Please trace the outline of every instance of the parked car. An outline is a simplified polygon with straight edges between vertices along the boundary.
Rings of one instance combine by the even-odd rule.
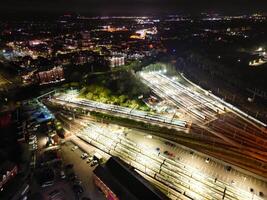
[[[82,159],[86,159],[88,156],[88,154],[87,153],[83,153],[81,156]]]
[[[74,146],[70,149],[73,151],[74,151],[79,148],[78,147],[78,146]]]
[[[44,182],[41,186],[43,188],[48,187],[54,185],[54,181],[46,181],[48,182]]]
[[[89,163],[92,161],[93,161],[93,156],[89,156],[86,162]]]
[[[29,140],[29,145],[32,145],[38,142],[35,140],[31,140],[30,142]]]
[[[60,177],[63,179],[67,178],[66,177],[65,173],[62,169],[60,172]]]
[[[232,167],[231,166],[227,166],[224,168],[228,171],[231,171]]]
[[[36,142],[37,138],[36,135],[31,135],[29,138],[29,140],[35,140]]]
[[[98,164],[98,161],[97,160],[93,160],[90,166],[92,167]]]
[[[75,181],[73,180],[77,179],[77,175],[75,173],[71,173],[71,175],[70,173],[68,177],[70,179],[68,180]]]
[[[79,195],[83,193],[84,191],[83,187],[80,185],[75,184],[74,186],[73,184],[73,191],[77,194]]]
[[[74,184],[79,185],[83,184],[82,183],[82,181],[78,179],[75,179],[74,182]]]
[[[54,170],[51,168],[44,168],[38,175],[39,182],[42,188],[43,187],[52,186],[54,184],[55,176]]]
[[[52,200],[57,198],[61,196],[62,194],[63,193],[59,190],[56,189],[54,190],[53,191],[49,193],[49,199]]]

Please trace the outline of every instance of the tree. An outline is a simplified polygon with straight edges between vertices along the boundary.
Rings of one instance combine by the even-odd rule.
[[[90,100],[92,100],[94,95],[92,94],[94,93],[89,92],[86,94],[86,98]]]
[[[87,89],[88,88],[84,87],[80,90],[80,94],[85,95],[87,93]]]
[[[129,98],[125,95],[120,95],[118,98],[120,104],[123,104],[126,100],[127,99]]]

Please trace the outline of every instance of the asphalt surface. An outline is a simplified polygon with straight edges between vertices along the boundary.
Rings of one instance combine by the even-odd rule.
[[[77,175],[78,179],[82,181],[82,185],[84,189],[84,194],[80,197],[88,197],[93,200],[105,200],[105,198],[103,194],[95,185],[92,178],[93,173],[92,173],[95,167],[90,167],[90,163],[86,163],[86,160],[81,159],[81,154],[85,151],[82,151],[80,147],[74,151],[71,150],[72,147],[75,146],[72,142],[68,141],[63,145],[61,147],[61,153],[64,165],[65,164],[73,164],[74,166],[74,171]],[[92,154],[96,150],[92,147],[88,146],[87,149]]]
[[[160,139],[154,138],[140,131],[126,129],[116,125],[96,123],[87,121],[86,123],[88,127],[84,129],[78,130],[80,119],[78,125],[72,125],[78,136],[87,142],[87,144],[75,136],[72,136],[72,140],[75,140],[84,149],[88,149],[92,148],[89,144],[96,146],[99,150],[103,150],[102,154],[107,151],[112,155],[118,156],[130,164],[150,178],[155,177],[157,178],[150,181],[159,186],[159,180],[174,189],[175,188],[179,191],[190,193],[198,198],[204,197],[209,200],[212,197],[219,199],[224,196],[224,189],[227,188],[225,198],[232,199],[245,199],[249,198],[258,199],[265,199],[259,197],[259,191],[265,193],[267,187],[266,183],[255,178],[238,170],[233,167],[229,172],[226,169],[227,164],[219,162],[216,159],[210,158],[209,162],[205,162],[208,156],[194,152],[187,148],[176,145],[171,145]],[[173,199],[177,198],[177,191],[172,191],[169,196]],[[164,155],[167,150],[171,155]],[[165,185],[165,193],[168,190]],[[249,191],[252,187],[253,192]],[[198,187],[202,188],[200,191]]]

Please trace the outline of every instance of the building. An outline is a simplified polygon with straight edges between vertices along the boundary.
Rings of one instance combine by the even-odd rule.
[[[109,58],[108,62],[109,60],[109,65],[111,68],[119,66],[125,65],[125,60],[123,56],[121,57],[114,57],[114,56],[110,58]]]
[[[0,117],[0,128],[6,127],[10,125],[12,121],[12,116],[10,112],[1,112]]]
[[[91,39],[90,32],[86,31],[79,33],[81,34],[81,38],[80,43],[81,43],[81,47],[90,47],[92,44]]]
[[[3,161],[5,162],[1,162],[0,167],[0,192],[4,190],[4,185],[8,183],[9,181],[15,177],[18,172],[18,168],[17,165],[9,161]]]
[[[49,70],[36,73],[36,77],[38,81],[41,85],[44,84],[54,83],[63,81],[65,80],[64,76],[64,72],[62,67],[55,67]]]
[[[95,184],[98,186],[105,195],[108,200],[126,200],[124,199],[131,200],[165,200],[170,199],[166,195],[157,188],[151,184],[139,174],[134,170],[135,169],[117,157],[111,157],[105,164],[97,166],[94,172],[94,176],[93,176]]]

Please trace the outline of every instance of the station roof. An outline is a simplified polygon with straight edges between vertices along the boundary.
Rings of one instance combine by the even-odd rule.
[[[95,175],[103,181],[116,195],[119,199],[136,200],[146,200],[150,199],[157,200],[170,200],[167,196],[157,188],[150,183],[134,170],[135,169],[117,157],[112,157],[103,165],[98,165],[94,171]]]

